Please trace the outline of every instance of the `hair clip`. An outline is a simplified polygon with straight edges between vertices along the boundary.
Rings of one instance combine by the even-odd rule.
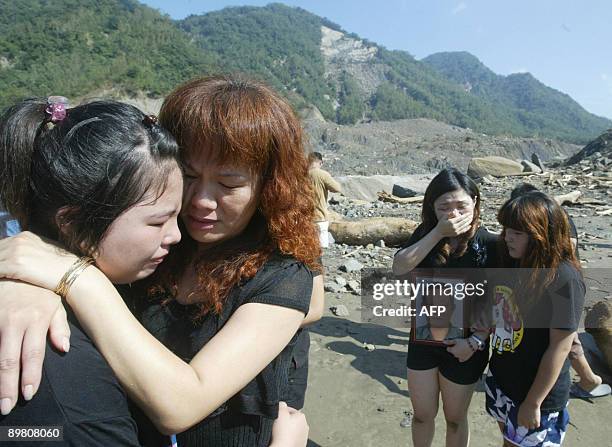
[[[143,119],[143,123],[149,127],[154,126],[152,125],[157,125],[158,121],[158,117],[153,114],[148,114],[150,115],[145,115],[145,117]]]
[[[47,106],[45,112],[48,116],[46,121],[55,124],[63,120],[66,116],[66,109],[68,105],[68,98],[61,96],[49,96],[47,99]]]

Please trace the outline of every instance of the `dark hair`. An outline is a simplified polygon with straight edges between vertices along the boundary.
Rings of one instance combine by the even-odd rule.
[[[514,199],[520,196],[533,191],[538,191],[538,188],[532,184],[528,183],[521,183],[521,184],[517,186],[511,191],[510,198]]]
[[[526,286],[530,296],[539,296],[542,290],[552,282],[557,269],[562,262],[567,261],[579,271],[581,270],[571,240],[569,220],[567,214],[557,202],[541,191],[532,191],[505,202],[497,214],[498,221],[504,228],[499,241],[503,248],[502,253],[502,265],[506,267],[516,266],[532,270]],[[527,233],[529,238],[525,256],[518,262],[510,258],[505,241],[505,233],[507,228]]]
[[[17,218],[22,228],[61,242],[68,250],[81,254],[92,255],[112,222],[127,209],[141,201],[152,186],[158,188],[158,195],[164,190],[169,172],[177,165],[168,161],[177,161],[178,146],[173,138],[166,130],[147,120],[142,112],[130,105],[112,101],[96,101],[68,109],[65,118],[55,124],[48,123],[45,99],[35,98],[25,100],[10,107],[0,118],[0,200],[11,214]],[[70,231],[59,231],[60,225],[65,225]]]
[[[308,162],[311,163],[315,161],[323,161],[323,157],[321,153],[319,152],[313,151],[308,154]]]
[[[458,237],[458,244],[455,250],[451,250],[448,238],[442,239],[431,252],[435,256],[434,262],[439,265],[445,265],[448,261],[448,259],[451,254],[456,257],[462,256],[467,249],[468,242],[472,239],[478,228],[480,215],[480,192],[477,185],[471,178],[454,168],[448,168],[439,172],[430,182],[425,192],[421,215],[422,219],[422,223],[419,228],[416,236],[419,240],[426,235],[437,225],[438,221],[435,213],[434,202],[442,195],[452,191],[463,190],[474,200],[474,214],[470,230]]]

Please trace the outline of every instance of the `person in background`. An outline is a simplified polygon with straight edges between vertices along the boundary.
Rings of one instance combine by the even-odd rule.
[[[327,171],[322,169],[323,159],[322,154],[318,152],[311,152],[308,157],[309,165],[310,163],[309,175],[314,187],[315,211],[315,221],[319,229],[320,244],[322,248],[329,248],[329,221],[327,203],[329,192],[342,193],[341,186]]]

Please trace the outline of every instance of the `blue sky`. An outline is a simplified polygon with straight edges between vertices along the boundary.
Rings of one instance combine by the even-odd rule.
[[[612,2],[605,0],[515,0],[511,1],[487,0],[283,0],[286,5],[299,6],[318,15],[326,17],[349,31],[389,48],[407,51],[418,59],[439,51],[468,51],[476,56],[488,67],[500,75],[528,71],[545,84],[568,94],[590,112],[612,118]],[[177,19],[193,14],[201,14],[228,6],[247,5],[263,6],[271,1],[244,0],[240,1],[230,0],[146,0],[145,3]]]

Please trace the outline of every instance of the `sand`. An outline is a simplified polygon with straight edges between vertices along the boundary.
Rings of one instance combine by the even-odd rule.
[[[341,294],[337,298],[332,295],[328,300],[324,318],[311,328],[310,376],[305,408],[310,427],[310,446],[412,446],[410,427],[401,427],[400,422],[412,408],[408,395],[405,362],[409,332],[378,325],[360,323],[360,297],[355,295]],[[571,420],[564,446],[612,447],[612,396],[588,401],[571,398],[569,406]],[[486,413],[484,388],[480,382],[473,397],[468,416],[471,429],[471,447],[501,446],[501,436],[495,422]],[[611,241],[606,241],[601,246],[582,253],[582,258],[589,260],[589,267],[612,268]],[[581,337],[593,370],[604,377],[604,382],[611,383],[612,378],[597,358],[597,351],[589,334],[581,333]],[[444,446],[445,426],[441,408],[436,419],[436,432],[433,446]],[[612,295],[612,290],[590,290],[587,296],[587,305],[604,296]],[[328,309],[335,304],[344,304],[351,314],[347,317],[335,317]],[[364,343],[374,345],[376,349],[371,352],[364,348]]]

